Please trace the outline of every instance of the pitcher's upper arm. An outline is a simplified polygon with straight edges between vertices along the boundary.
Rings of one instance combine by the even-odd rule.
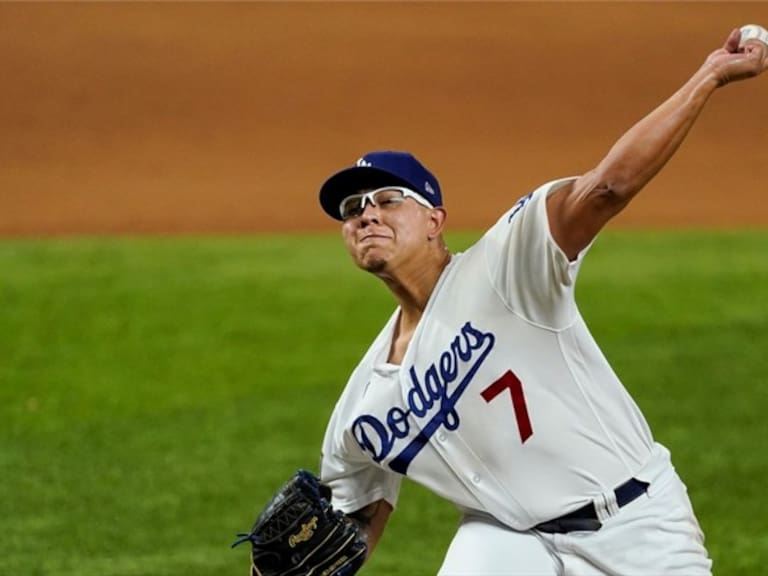
[[[593,170],[556,190],[547,199],[547,209],[550,231],[553,238],[570,260],[575,260],[579,253],[589,245],[608,221],[625,207],[629,200],[624,196],[616,194]]]

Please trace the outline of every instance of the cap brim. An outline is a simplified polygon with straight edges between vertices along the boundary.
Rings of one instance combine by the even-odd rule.
[[[319,197],[321,206],[326,213],[336,220],[342,220],[339,208],[343,199],[364,189],[371,189],[386,186],[398,186],[413,187],[410,183],[384,170],[372,167],[356,166],[341,171],[330,177],[321,188]]]

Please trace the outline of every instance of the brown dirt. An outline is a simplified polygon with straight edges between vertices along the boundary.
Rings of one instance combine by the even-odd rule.
[[[545,180],[590,169],[624,130],[674,90],[732,28],[750,22],[768,24],[768,3],[594,3],[214,3],[0,3],[0,235],[135,233],[244,233],[268,231],[319,231],[336,229],[317,206],[316,193],[323,178],[370,149],[406,149],[415,152],[441,179],[453,229],[483,227],[520,195]],[[757,199],[767,191],[768,79],[762,78],[717,92],[677,157],[617,221],[616,226],[766,226],[768,203]]]

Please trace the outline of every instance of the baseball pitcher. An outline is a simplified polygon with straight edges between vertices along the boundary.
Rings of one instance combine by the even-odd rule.
[[[343,240],[356,266],[382,279],[398,306],[353,372],[334,409],[323,443],[320,479],[304,471],[279,492],[244,540],[253,543],[253,574],[353,575],[375,548],[397,502],[402,479],[407,476],[460,507],[464,514],[439,571],[440,576],[541,575],[710,575],[712,564],[684,485],[675,470],[668,450],[654,439],[645,418],[601,352],[579,312],[573,295],[578,273],[593,240],[607,222],[620,212],[674,154],[711,96],[719,87],[761,74],[768,66],[768,33],[757,25],[734,30],[679,90],[624,134],[595,168],[582,175],[550,181],[516,201],[474,245],[462,253],[451,253],[442,239],[447,213],[438,179],[409,152],[374,151],[328,179],[319,191],[322,209],[341,224]]]

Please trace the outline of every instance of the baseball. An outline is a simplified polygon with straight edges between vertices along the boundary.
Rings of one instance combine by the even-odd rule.
[[[741,37],[739,45],[742,46],[750,39],[756,39],[767,45],[768,45],[768,30],[757,24],[749,24],[741,27]]]

